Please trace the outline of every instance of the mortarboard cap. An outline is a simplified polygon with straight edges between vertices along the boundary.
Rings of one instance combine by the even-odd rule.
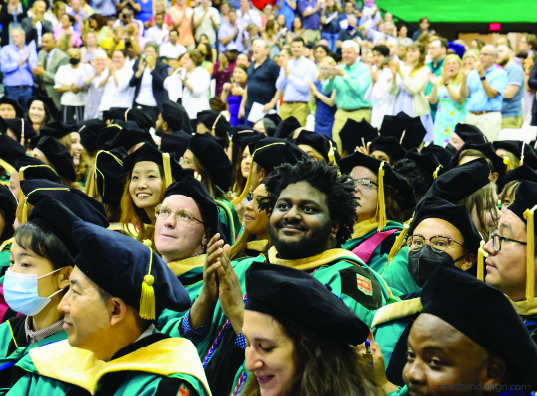
[[[427,132],[421,121],[420,117],[411,117],[403,112],[399,112],[398,114],[393,116],[389,115],[384,116],[382,124],[379,133],[383,136],[394,136],[405,149],[409,150],[412,148],[419,148]]]
[[[111,107],[107,115],[107,119],[112,120],[132,121],[136,122],[139,128],[148,130],[154,126],[153,120],[141,109],[135,107],[129,108],[125,108]]]
[[[174,195],[181,195],[194,199],[200,208],[202,213],[203,222],[206,230],[210,229],[209,239],[218,232],[219,232],[223,235],[221,231],[220,214],[217,204],[211,196],[203,183],[189,175],[184,177],[181,181],[174,183],[168,187],[164,193],[164,198]]]
[[[488,141],[485,135],[481,131],[480,129],[473,125],[469,124],[462,123],[458,123],[455,127],[453,133],[457,134],[465,143],[472,142],[476,144],[480,144],[487,143]]]
[[[142,243],[128,236],[82,221],[76,221],[72,227],[72,237],[80,252],[74,259],[76,266],[97,285],[113,296],[123,299],[127,305],[139,310],[140,317],[144,319],[153,320],[166,308],[178,312],[186,311],[191,305],[190,297],[178,279],[159,256],[151,249],[149,241]]]
[[[532,182],[537,183],[537,172],[531,168],[527,165],[524,164],[516,168],[507,172],[504,181],[505,185],[514,180],[520,181],[527,180]]]
[[[284,266],[261,263],[252,263],[246,274],[246,289],[248,296],[245,307],[246,310],[259,312],[276,317],[284,317],[317,334],[324,339],[328,339],[332,342],[348,347],[355,346],[364,343],[368,336],[370,330],[366,324],[335,295],[316,279],[306,272]],[[325,318],[320,322],[319,317]]]
[[[384,136],[377,136],[372,142],[369,148],[369,152],[372,153],[375,151],[380,151],[386,153],[390,158],[394,162],[404,158],[406,154],[407,150],[403,147],[395,137],[391,136],[388,137]]]
[[[17,137],[17,141],[21,144],[24,144],[24,142],[29,141],[37,135],[35,131],[31,122],[26,120],[23,118],[16,118],[10,119],[5,120],[5,122],[9,128],[9,129],[13,131]]]
[[[434,144],[429,144],[428,146],[424,147],[421,151],[422,154],[433,153],[445,170],[449,169],[450,162],[452,157],[452,155],[449,151],[442,147]]]
[[[421,291],[421,302],[423,306],[421,313],[433,315],[448,323],[480,346],[506,361],[506,368],[511,376],[508,382],[501,385],[522,387],[523,392],[529,396],[532,390],[537,388],[537,377],[534,372],[537,365],[537,345],[533,342],[527,329],[511,303],[502,292],[477,279],[453,265],[441,264],[431,275]]]
[[[413,160],[416,163],[422,168],[426,170],[429,175],[433,176],[435,180],[441,172],[442,167],[440,163],[434,154],[430,152],[426,153],[419,153],[415,147],[406,153],[405,158]]]
[[[78,124],[79,131],[81,142],[81,144],[91,156],[99,150],[97,142],[101,133],[107,126],[106,122],[96,119],[91,119]]]
[[[222,192],[227,192],[232,187],[234,170],[233,165],[220,145],[212,135],[208,133],[203,134],[197,134],[193,135],[190,141],[189,149],[199,161],[208,173],[213,181]]]
[[[99,199],[104,203],[119,206],[123,195],[124,189],[123,161],[127,157],[127,153],[122,147],[108,151],[102,150],[96,154],[91,172],[88,176],[86,187],[86,193],[91,197]]]
[[[239,147],[243,150],[249,142],[258,141],[262,139],[267,137],[266,135],[260,132],[249,129],[238,131],[232,135],[232,142],[234,146]]]
[[[11,237],[13,230],[12,226],[15,220],[17,207],[18,203],[16,198],[8,187],[4,185],[0,184],[0,209],[3,213],[4,229],[0,237],[0,245],[6,238],[4,237]]]
[[[336,143],[326,136],[317,132],[313,132],[302,130],[298,137],[295,141],[295,145],[302,149],[304,152],[308,152],[299,146],[301,145],[308,146],[315,150],[327,163],[333,162],[335,165],[337,160],[341,159],[341,157],[337,151],[337,147]]]
[[[211,110],[205,110],[197,113],[197,121],[202,124],[209,129],[210,133],[221,146],[225,149],[229,147],[230,142],[229,131],[232,127],[232,126],[227,120],[220,112]]]
[[[192,134],[180,130],[171,134],[162,134],[161,139],[161,145],[160,149],[164,152],[168,153],[173,152],[175,153],[175,159],[178,160],[183,156],[185,151],[187,150],[190,143],[190,139],[192,138]]]
[[[483,154],[486,158],[490,160],[492,164],[494,172],[497,172],[499,176],[496,184],[503,185],[503,180],[505,176],[506,172],[506,167],[503,158],[499,157],[496,153],[496,151],[492,143],[475,144],[471,142],[466,142],[461,148],[453,157],[450,164],[450,170],[458,166],[459,160],[461,153],[467,150],[474,150],[478,151]]]
[[[166,188],[175,181],[179,181],[185,176],[185,172],[175,159],[174,153],[165,153],[155,148],[151,145],[146,143],[137,150],[125,157],[123,161],[123,175],[130,175],[137,163],[145,161],[153,162],[163,168],[165,185]]]
[[[109,150],[121,147],[125,149],[128,153],[131,148],[140,143],[148,143],[155,148],[157,147],[151,135],[148,131],[141,129],[128,129],[115,124],[110,124],[101,135],[99,138],[99,143],[113,134],[114,136],[112,139],[107,141],[104,145],[105,149],[109,151]]]
[[[192,124],[188,115],[186,111],[182,105],[178,103],[171,101],[169,99],[163,102],[163,106],[161,114],[163,119],[168,125],[170,129],[174,132],[179,131],[183,131],[191,134],[195,132],[192,127]]]
[[[274,137],[284,139],[292,139],[295,130],[302,127],[301,125],[295,117],[291,116],[281,122],[278,126],[274,135]]]
[[[45,156],[53,168],[58,174],[62,178],[69,181],[74,182],[76,181],[76,171],[72,156],[65,146],[60,143],[57,139],[49,136],[41,136],[37,145],[36,149],[40,150]]]
[[[68,135],[72,132],[78,132],[78,128],[76,124],[64,123],[58,121],[54,121],[47,124],[39,130],[39,134],[43,136],[50,136],[58,140]]]
[[[356,150],[356,147],[362,147],[367,148],[367,143],[373,141],[378,135],[378,130],[364,119],[359,122],[349,118],[344,125],[339,134],[342,146],[342,150],[347,152],[347,156],[351,154]]]
[[[41,179],[48,180],[55,183],[61,184],[62,182],[60,177],[54,169],[40,160],[36,158],[28,156],[21,156],[16,162],[15,168],[19,174],[19,181],[28,180]]]
[[[26,150],[21,144],[10,137],[5,132],[0,132],[0,168],[3,168],[6,173],[11,174],[13,171],[16,160],[26,154]]]
[[[502,149],[513,154],[518,159],[525,164],[529,166],[533,169],[537,169],[537,154],[534,148],[527,144],[523,141],[513,140],[505,140],[501,141],[494,141],[493,145],[496,150]],[[508,158],[504,158],[504,162],[509,160]],[[510,168],[513,168],[512,163]]]
[[[16,118],[24,118],[24,113],[23,109],[18,101],[14,99],[3,96],[0,100],[0,105],[5,104],[11,105],[14,109],[16,113]],[[29,102],[28,107],[29,108],[30,107],[30,103]]]

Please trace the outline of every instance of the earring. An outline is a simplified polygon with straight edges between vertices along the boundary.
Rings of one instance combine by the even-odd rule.
[[[331,236],[331,238],[335,240],[336,238],[336,234],[332,233]]]

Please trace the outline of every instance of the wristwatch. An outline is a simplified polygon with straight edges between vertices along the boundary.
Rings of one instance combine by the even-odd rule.
[[[487,78],[484,76],[479,78],[481,79],[479,80],[483,81]]]

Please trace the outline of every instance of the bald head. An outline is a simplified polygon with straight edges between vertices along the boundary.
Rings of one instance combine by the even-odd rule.
[[[42,37],[42,49],[48,52],[52,51],[56,46],[56,41],[54,35],[51,33],[45,33]]]
[[[45,1],[41,0],[38,0],[34,2],[33,8],[33,12],[40,15],[44,14],[47,6]]]

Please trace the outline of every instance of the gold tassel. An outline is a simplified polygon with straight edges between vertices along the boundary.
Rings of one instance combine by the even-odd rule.
[[[534,213],[537,208],[537,205],[531,209],[527,209],[524,213],[524,217],[527,221],[527,264],[526,287],[526,300],[533,301],[535,294],[535,276],[534,259],[535,261],[534,252],[535,254],[534,245],[535,241],[534,230]]]
[[[15,169],[12,165],[5,161],[1,159],[0,160],[0,167],[2,167],[5,171],[7,173],[10,175],[14,172],[15,172]]]
[[[99,150],[96,155],[93,162],[93,165],[88,176],[87,181],[86,189],[86,193],[89,197],[96,198],[95,194],[97,190],[96,174],[97,164],[97,159],[99,155],[99,154],[103,152],[103,150]]]
[[[378,193],[377,206],[378,226],[377,230],[380,232],[385,227],[387,222],[385,208],[385,203],[384,188],[383,177],[385,172],[383,168],[385,163],[386,162],[382,161],[379,168],[378,175]]]
[[[335,156],[335,151],[332,142],[329,140],[330,149],[328,153],[328,158],[330,163],[331,163],[336,167],[338,171],[338,175],[341,176],[341,173],[337,164]]]
[[[145,275],[142,284],[142,289],[140,303],[140,318],[148,320],[152,320],[156,318],[155,295],[153,286],[154,282],[154,277],[151,273],[152,265],[153,250],[151,249],[152,244],[151,240],[144,240],[142,243],[150,249],[149,271],[147,275]]]
[[[389,253],[387,261],[388,262],[392,261],[396,254],[400,251],[403,246],[411,224],[413,220],[413,217],[403,224],[403,229],[398,236],[395,241]]]
[[[29,198],[25,197],[24,198],[22,209],[21,224],[23,224],[27,222],[28,220],[28,202],[27,204],[28,199]]]
[[[487,256],[488,258],[488,254],[483,248],[484,244],[485,246],[485,242],[486,241],[482,240],[480,242],[480,246],[478,250],[477,271],[477,279],[483,281],[484,279],[484,261]]]
[[[439,165],[436,169],[433,174],[433,179],[436,179],[438,177],[438,173],[443,166],[441,165]]]
[[[172,172],[171,171],[170,156],[167,152],[162,154],[163,159],[163,163],[165,179],[166,188],[168,188],[173,182]]]
[[[503,163],[504,163],[506,167],[506,171],[508,171],[512,170],[512,165],[510,159],[507,157],[503,157]]]

